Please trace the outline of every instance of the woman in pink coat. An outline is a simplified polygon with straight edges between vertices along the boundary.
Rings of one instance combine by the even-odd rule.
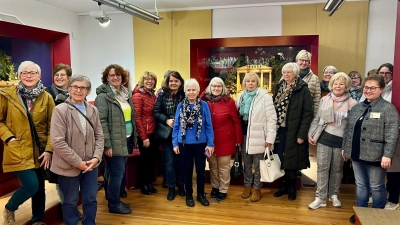
[[[234,100],[230,96],[221,78],[216,77],[211,80],[205,92],[202,94],[201,98],[208,103],[211,113],[214,132],[214,139],[215,149],[214,154],[210,156],[208,160],[210,169],[211,185],[212,186],[211,197],[221,201],[226,198],[228,189],[230,182],[230,165],[231,155],[235,153],[235,147],[243,142],[243,138],[241,128],[241,124],[235,104]]]

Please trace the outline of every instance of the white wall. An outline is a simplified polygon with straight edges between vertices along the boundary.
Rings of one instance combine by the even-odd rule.
[[[264,6],[262,7],[234,8],[224,9],[214,9],[212,16],[212,38],[238,37],[265,36],[278,36],[282,35],[282,6]]]
[[[79,19],[77,14],[73,12],[35,1],[29,0],[0,0],[0,12],[16,16],[27,25],[71,34],[73,31],[77,37],[75,40],[71,38],[71,61],[73,72],[77,72],[81,70],[80,44]]]
[[[366,56],[366,66],[365,71],[367,72],[372,69],[377,69],[381,64],[389,62],[393,64],[394,60],[395,34],[396,30],[396,26],[397,8],[398,0],[370,0],[368,23],[367,39]]]
[[[118,64],[127,69],[131,72],[132,84],[135,84],[134,77],[134,62],[133,29],[133,21],[132,16],[125,14],[110,14],[111,22],[107,27],[101,27],[93,17],[87,16],[79,16],[80,30],[82,31],[81,42],[82,74],[83,74],[89,77],[92,83],[92,90],[87,99],[90,101],[95,99],[96,95],[96,89],[101,83],[101,73],[109,64]]]

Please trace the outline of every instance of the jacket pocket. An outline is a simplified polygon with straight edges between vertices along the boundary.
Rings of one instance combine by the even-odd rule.
[[[375,143],[383,143],[381,144],[387,143],[383,140],[377,140],[371,139],[370,142]]]
[[[73,168],[74,168],[74,167],[61,157],[59,156],[56,161],[57,162],[57,166],[62,169],[65,170],[69,170]]]
[[[12,165],[19,164],[22,162],[21,145],[20,140],[17,140],[9,142],[8,143],[4,145],[3,160],[3,164],[6,165]]]

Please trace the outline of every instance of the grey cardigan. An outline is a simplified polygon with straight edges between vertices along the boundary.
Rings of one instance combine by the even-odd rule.
[[[395,107],[389,102],[385,100],[381,96],[368,105],[363,102],[358,103],[352,108],[348,116],[348,122],[345,128],[345,133],[342,146],[344,151],[344,157],[351,158],[353,135],[356,122],[367,109],[368,111],[362,124],[360,140],[355,140],[360,142],[360,160],[372,162],[381,161],[382,156],[393,158],[395,150],[399,126],[399,115]]]

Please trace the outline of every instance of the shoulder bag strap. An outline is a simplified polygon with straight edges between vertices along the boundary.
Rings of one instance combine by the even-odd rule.
[[[33,120],[30,113],[26,101],[25,103],[25,99],[22,99],[22,101],[25,107],[27,114],[31,130],[31,134],[32,138],[36,144],[39,148],[40,154],[42,154],[45,150],[44,146],[41,143],[37,133],[36,129],[34,125]]]
[[[94,131],[94,127],[92,123],[87,117],[84,113],[83,113],[75,106],[69,102],[63,102],[73,107],[85,118],[92,128]]]

